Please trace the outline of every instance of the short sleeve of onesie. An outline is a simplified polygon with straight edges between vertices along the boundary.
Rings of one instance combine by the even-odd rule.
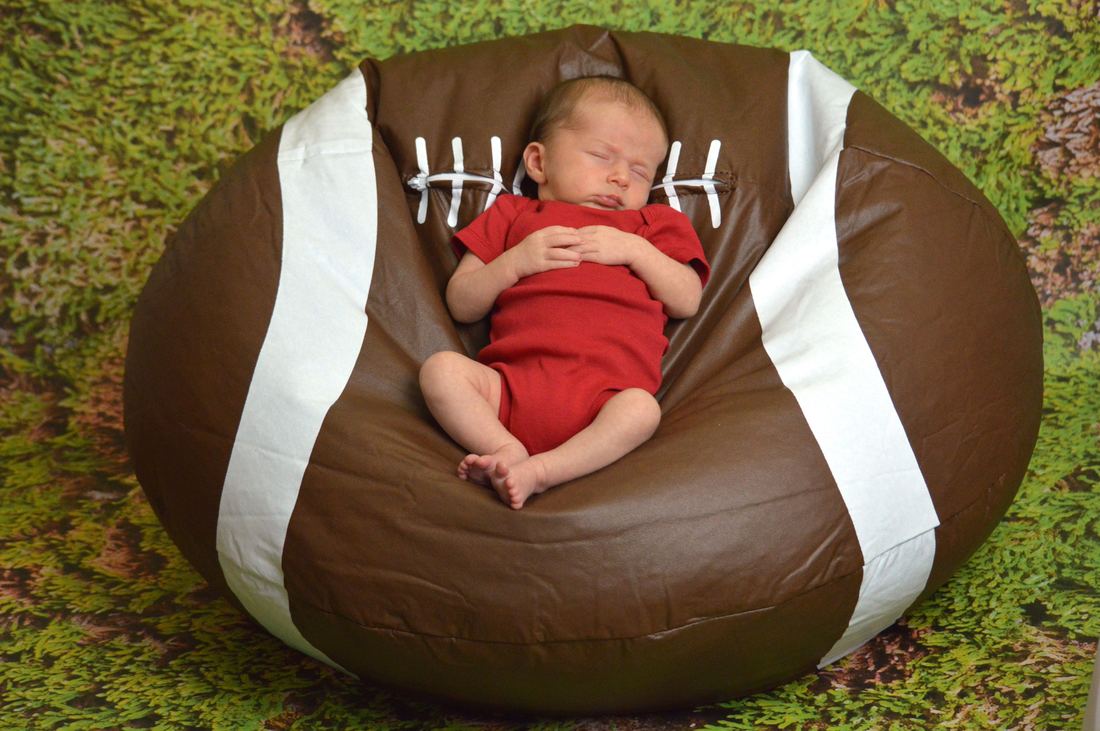
[[[703,285],[708,281],[710,269],[698,237],[687,216],[666,205],[656,204],[647,206],[641,210],[647,226],[639,234],[664,254],[681,263],[690,264],[697,272]]]
[[[484,262],[489,263],[503,252],[508,232],[516,218],[523,209],[525,198],[507,194],[498,197],[494,204],[476,218],[467,226],[456,232],[452,242],[457,256],[461,259],[466,250],[474,254]]]

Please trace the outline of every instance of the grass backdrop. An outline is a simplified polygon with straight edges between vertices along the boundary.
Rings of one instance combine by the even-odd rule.
[[[1091,0],[912,0],[708,2],[516,2],[365,2],[361,0],[106,2],[0,0],[0,557],[0,728],[85,729],[143,728],[305,729],[320,728],[690,728],[1078,728],[1100,627],[1100,202],[1100,17]],[[865,91],[935,145],[986,193],[1019,238],[1046,314],[1046,401],[1036,454],[1016,502],[985,546],[932,598],[852,657],[768,693],[677,714],[562,720],[476,716],[359,684],[284,647],[211,592],[168,540],[134,480],[121,441],[121,380],[129,314],[167,235],[236,156],[339,81],[358,60],[562,27],[577,22],[814,52],[818,59]]]

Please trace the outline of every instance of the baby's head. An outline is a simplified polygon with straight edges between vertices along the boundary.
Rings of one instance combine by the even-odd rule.
[[[668,148],[668,135],[660,112],[645,93],[628,82],[618,78],[598,76],[574,79],[558,84],[545,98],[533,124],[531,138],[523,157],[528,176],[539,185],[539,200],[554,200],[607,210],[639,209],[646,205],[657,167],[663,160]]]

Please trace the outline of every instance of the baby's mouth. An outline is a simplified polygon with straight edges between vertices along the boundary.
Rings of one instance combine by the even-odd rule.
[[[616,210],[622,208],[622,200],[618,196],[612,195],[598,195],[593,198],[595,203],[602,207]]]

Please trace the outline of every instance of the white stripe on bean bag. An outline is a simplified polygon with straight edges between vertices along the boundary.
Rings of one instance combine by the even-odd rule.
[[[797,205],[819,174],[828,157],[842,148],[848,104],[856,88],[818,62],[806,51],[795,51],[790,54],[788,82],[788,164],[793,202]]]
[[[762,328],[762,341],[785,386],[792,391],[827,462],[852,520],[864,560],[862,587],[847,630],[821,661],[824,665],[852,651],[894,622],[915,599],[927,582],[935,551],[933,530],[939,522],[925,482],[877,364],[855,316],[840,276],[835,221],[836,180],[849,102],[856,89],[803,52],[792,53],[789,77],[788,130],[791,186],[796,208],[750,278],[750,287]]]
[[[372,153],[372,127],[366,112],[366,86],[358,69],[320,99],[288,121],[282,132],[278,156],[283,222],[282,261],[273,312],[250,385],[222,491],[217,530],[219,562],[231,590],[255,619],[287,644],[328,664],[336,664],[302,636],[291,619],[282,566],[285,537],[307,465],[325,416],[346,385],[361,348],[367,324],[365,309],[372,274],[377,232],[376,185]]]

